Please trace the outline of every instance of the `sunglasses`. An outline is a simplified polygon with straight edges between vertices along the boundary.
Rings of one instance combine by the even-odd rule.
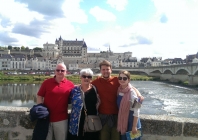
[[[118,80],[122,80],[125,81],[129,78],[125,77],[118,77]]]
[[[56,69],[56,72],[61,72],[62,73],[66,71],[64,70],[62,70]]]
[[[85,78],[92,79],[92,76],[81,75],[83,76],[80,77]]]

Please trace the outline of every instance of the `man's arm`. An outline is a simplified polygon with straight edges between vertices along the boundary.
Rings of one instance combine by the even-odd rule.
[[[37,104],[43,103],[43,99],[45,99],[41,96],[37,95]]]

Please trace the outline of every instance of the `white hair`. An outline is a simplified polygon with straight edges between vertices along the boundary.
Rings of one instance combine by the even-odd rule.
[[[67,69],[67,68],[65,64],[63,63],[65,62],[61,62],[57,64],[56,67],[56,69],[58,65],[60,65],[64,67],[66,71]]]
[[[89,68],[84,68],[86,69],[82,69],[80,72],[80,76],[82,76],[84,74],[88,75],[93,76],[93,71]]]

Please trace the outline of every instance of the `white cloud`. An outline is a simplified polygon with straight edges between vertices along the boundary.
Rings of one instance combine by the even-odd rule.
[[[3,17],[9,18],[10,22],[13,24],[17,23],[18,22],[24,23],[25,24],[29,24],[33,19],[37,19],[42,20],[43,18],[44,17],[40,14],[36,12],[29,11],[27,8],[27,5],[15,2],[13,1],[15,0],[4,0],[3,4],[0,4],[0,15]],[[8,7],[12,7],[13,8],[8,8]]]
[[[2,16],[3,17],[0,21],[2,23],[5,18],[9,19],[9,26],[5,27],[1,26],[2,25],[0,23],[0,30],[8,33],[9,36],[18,39],[18,42],[13,44],[15,45],[22,46],[22,45],[27,46],[31,45],[31,48],[35,46],[40,46],[41,48],[43,44],[47,42],[52,43],[54,43],[56,38],[57,38],[61,35],[63,38],[68,36],[75,32],[75,27],[71,24],[72,22],[83,23],[87,23],[87,17],[84,11],[80,9],[79,5],[80,1],[81,0],[77,1],[66,0],[62,7],[63,10],[65,14],[66,18],[56,18],[49,20],[43,19],[45,15],[42,15],[36,12],[29,11],[27,5],[25,4],[14,2],[14,0],[5,0],[3,5],[2,3],[0,6],[0,17]],[[47,31],[41,34],[39,39],[35,37],[32,37],[14,33],[12,33],[12,29],[14,28],[16,23],[21,23],[29,25],[31,21],[36,20],[34,19],[40,20],[44,20],[46,21],[48,25],[46,29],[44,30]],[[12,7],[13,8],[8,8],[8,7]]]
[[[175,42],[182,42],[188,44],[193,44],[191,43],[197,44],[198,29],[197,27],[198,23],[198,19],[196,18],[198,14],[198,1],[192,0],[187,0],[189,1],[183,0],[174,0],[176,1],[168,0],[154,0],[154,3],[157,9],[157,13],[159,14],[163,13],[167,16],[168,20],[167,24],[166,24],[162,27],[157,29],[161,29],[162,30],[155,33],[158,34],[165,35],[165,36],[169,41],[170,39],[170,43],[175,40]],[[158,36],[158,38],[162,38],[164,37]],[[157,26],[161,26],[163,25],[159,25]]]
[[[112,7],[119,11],[120,11],[124,10],[126,5],[127,5],[128,1],[129,0],[107,0],[107,4],[108,4]]]
[[[40,43],[45,43],[47,41],[50,43],[54,43],[56,38],[60,37],[60,34],[63,38],[63,40],[65,36],[68,36],[74,32],[75,30],[74,26],[66,19],[64,18],[60,18],[62,19],[55,19],[51,21],[51,25],[49,29],[50,31],[50,33],[46,33],[40,37],[42,38],[42,39]]]
[[[198,40],[197,42],[198,30],[197,26],[198,24],[198,0],[152,0],[154,3],[156,13],[147,19],[147,21],[134,21],[126,27],[120,25],[115,22],[119,18],[119,14],[117,15],[101,7],[96,6],[89,11],[89,15],[86,15],[86,10],[90,9],[81,9],[80,4],[84,1],[80,0],[66,0],[62,7],[65,17],[59,16],[47,17],[50,13],[43,15],[29,10],[27,5],[13,1],[15,0],[1,0],[3,4],[0,4],[0,35],[6,34],[5,40],[11,40],[10,43],[16,43],[12,40],[19,40],[18,46],[37,46],[42,47],[43,44],[47,42],[52,43],[61,35],[63,39],[70,40],[77,38],[81,40],[84,38],[88,46],[89,47],[99,49],[106,52],[108,44],[107,46],[103,45],[108,43],[111,47],[111,51],[118,52],[132,51],[134,57],[145,57],[162,56],[163,59],[177,57],[185,58],[186,55],[190,54],[194,54],[197,52]],[[12,33],[15,26],[16,29],[20,22],[22,32],[23,23],[26,27],[34,25],[34,30],[36,27],[41,28],[31,36],[20,35],[19,32]],[[119,11],[124,10],[129,1],[126,0],[107,0],[107,3],[112,7]],[[84,27],[88,30],[90,29],[86,27],[89,26],[88,17],[91,13],[96,19],[95,25],[96,29],[102,23],[103,27],[97,30],[85,32],[83,27]],[[161,20],[163,14],[166,20]],[[1,42],[1,45],[7,44]],[[34,36],[35,33],[38,36]],[[82,27],[81,24],[84,24]]]
[[[43,20],[43,15],[40,14],[36,12],[29,11],[27,7],[27,5],[15,2],[13,1],[15,0],[4,0],[2,5],[1,3],[0,6],[0,18],[1,16],[0,25],[0,30],[3,32],[7,33],[8,36],[12,38],[17,38],[18,42],[15,42],[15,45],[17,45],[21,46],[27,44],[26,40],[30,40],[33,38],[31,37],[30,39],[30,37],[18,34],[12,33],[12,29],[14,28],[15,24],[19,23],[23,23],[24,24],[29,25],[30,22],[36,19],[39,20]],[[13,44],[11,41],[10,44]],[[0,44],[3,45],[5,44]],[[6,19],[6,23],[5,21]],[[7,45],[9,45],[8,43]]]
[[[96,6],[95,7],[90,9],[90,14],[91,14],[95,17],[97,21],[115,21],[116,20],[116,16],[112,13],[106,10],[99,8],[101,7]]]
[[[80,9],[80,4],[81,0],[66,0],[62,7],[62,11],[63,10],[66,17],[68,21],[72,22],[83,23],[87,23],[88,21],[87,16],[84,11],[85,10]]]

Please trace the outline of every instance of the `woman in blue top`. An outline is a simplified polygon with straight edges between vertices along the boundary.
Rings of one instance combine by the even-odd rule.
[[[120,86],[118,89],[117,104],[119,109],[118,118],[118,122],[117,129],[121,134],[121,140],[127,140],[126,133],[126,132],[131,131],[132,131],[133,134],[136,134],[138,129],[142,128],[141,127],[141,125],[139,117],[139,113],[141,105],[140,101],[139,103],[138,100],[137,93],[138,91],[134,89],[130,83],[130,73],[127,71],[124,70],[120,72],[118,78],[120,85]],[[134,140],[140,140],[140,138],[136,139]]]
[[[85,102],[87,111],[87,115],[97,115],[98,113],[98,107],[100,102],[99,97],[94,86],[91,84],[93,73],[94,72],[90,69],[82,69],[80,72],[80,77],[81,83],[79,86],[75,86],[72,90],[70,94],[70,96],[72,108],[70,116],[69,125],[69,134],[68,136],[69,140],[98,140],[99,138],[99,132],[84,132],[83,130],[84,126],[85,114],[83,104],[83,96]]]

